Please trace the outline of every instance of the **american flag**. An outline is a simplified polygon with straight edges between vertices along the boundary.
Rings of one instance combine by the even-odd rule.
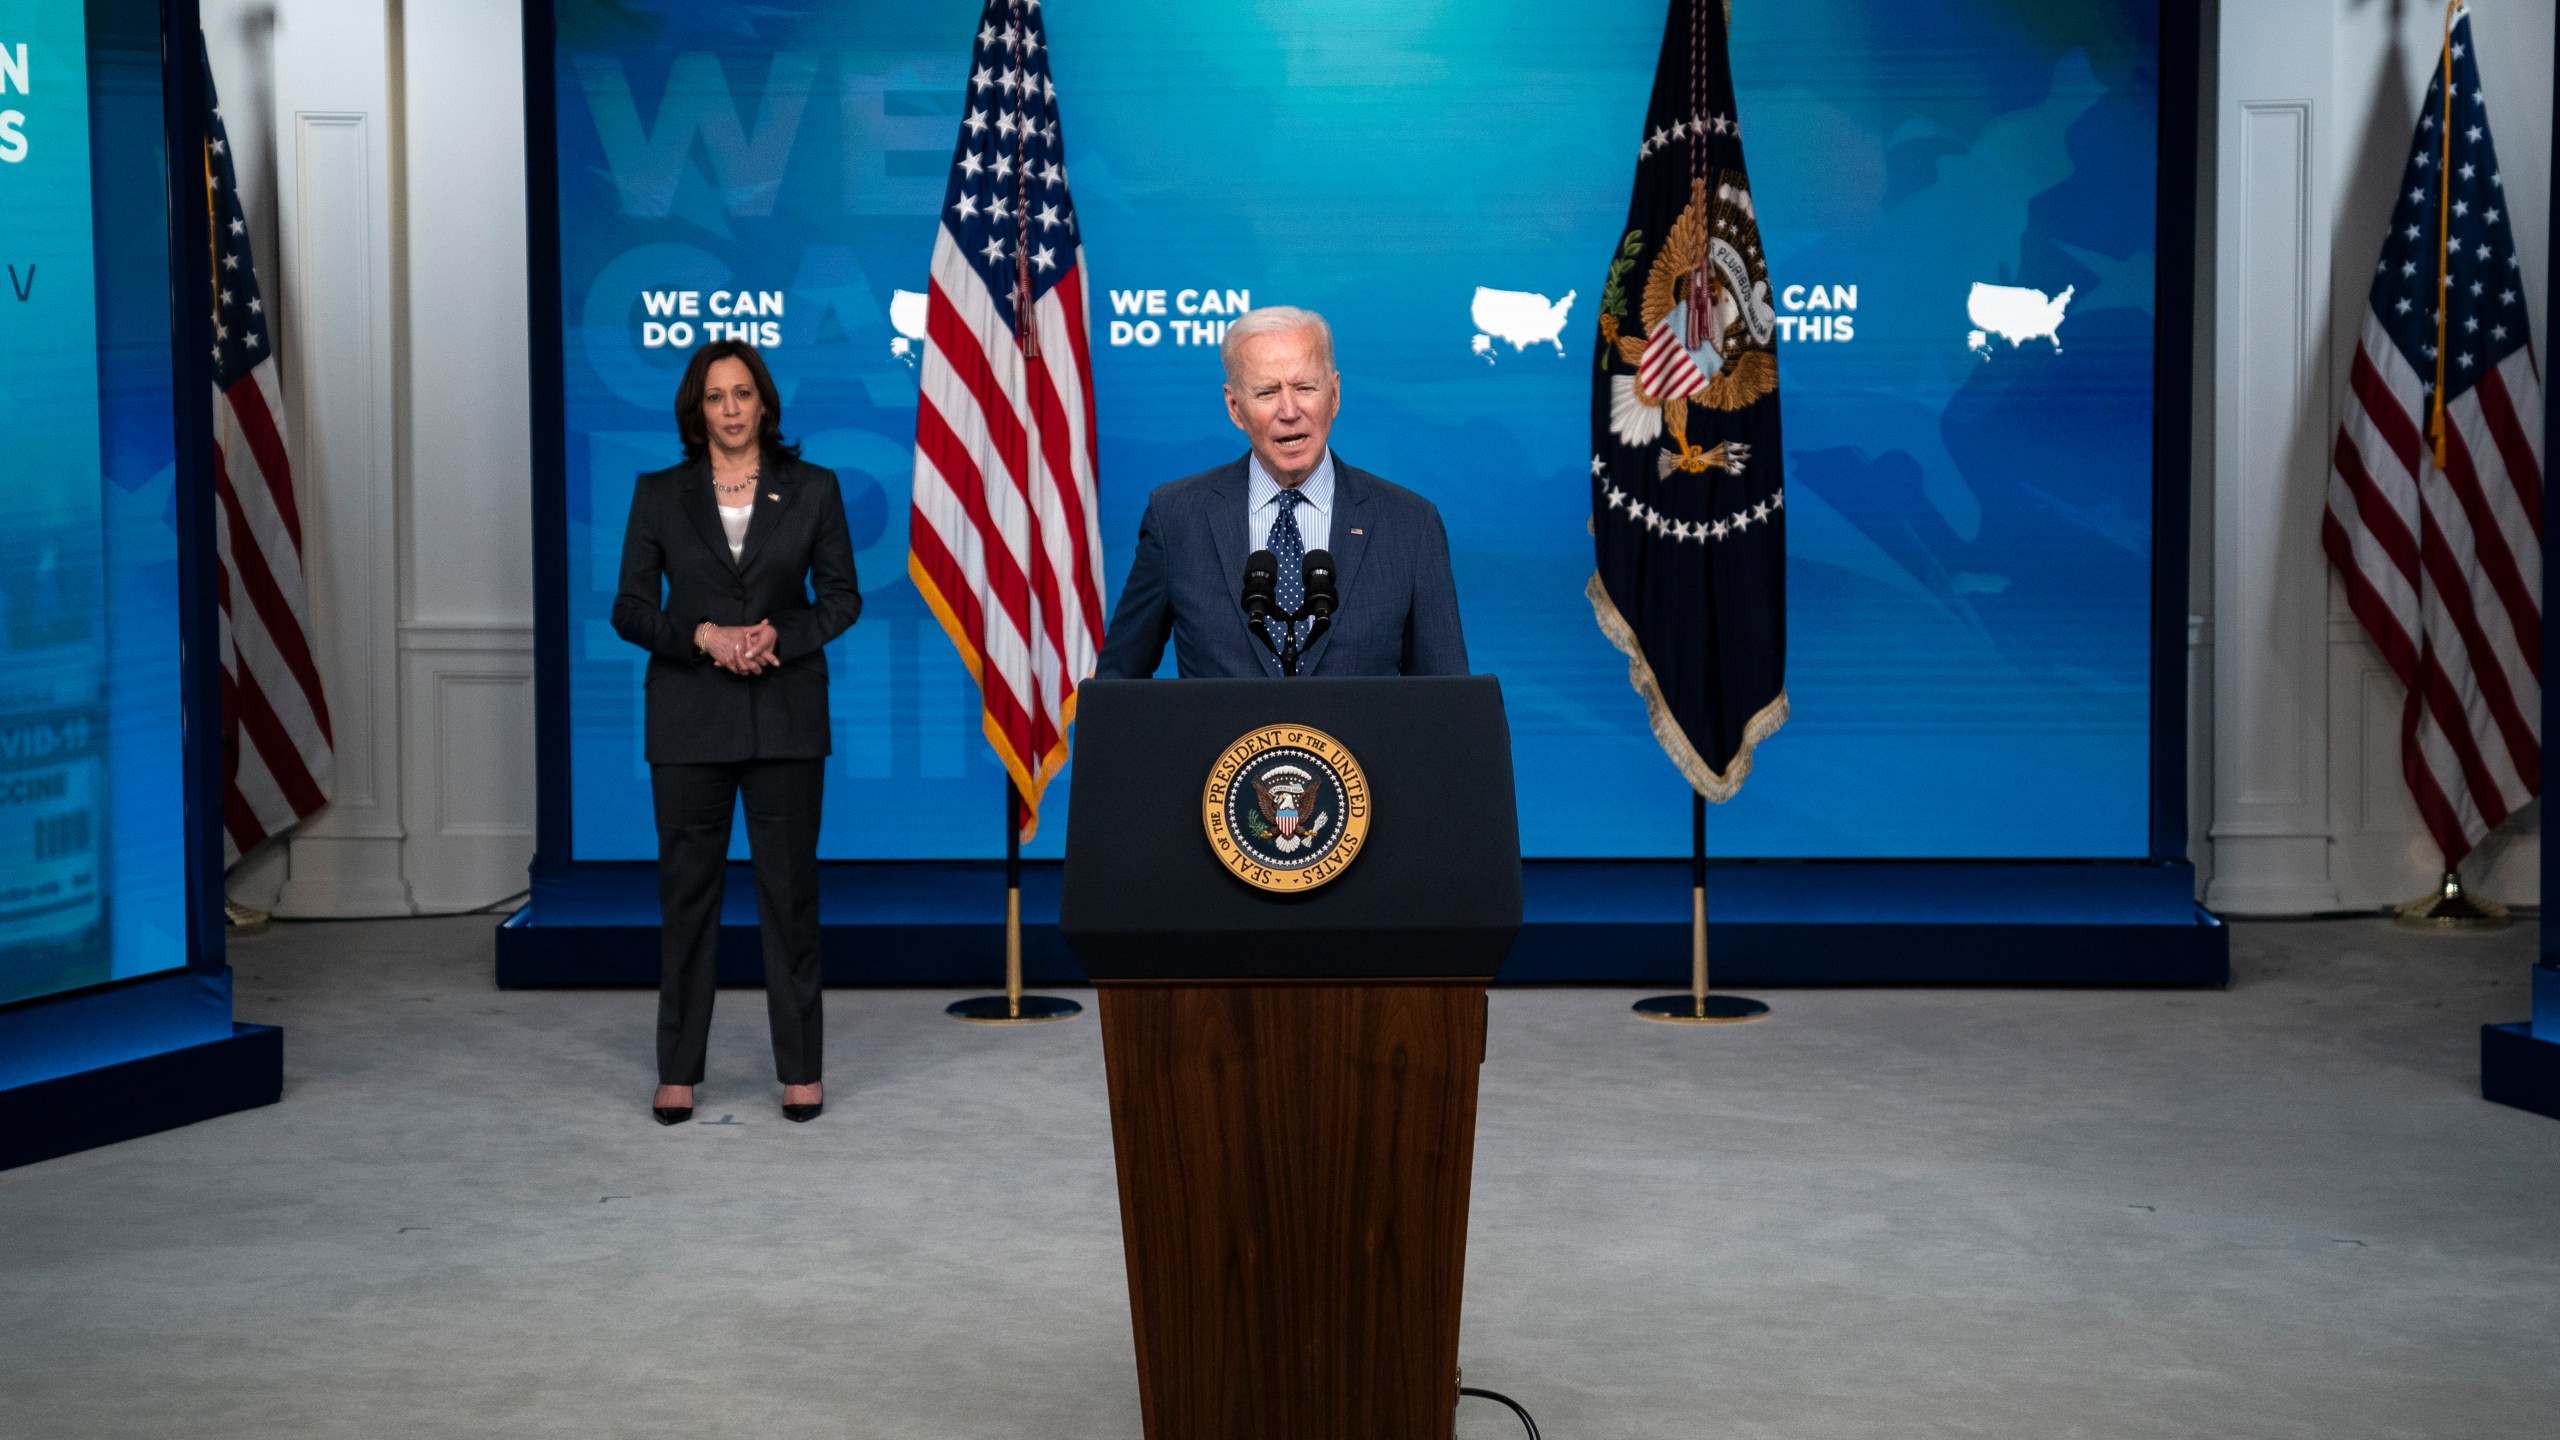
[[[333,743],[327,706],[314,658],[303,579],[301,530],[285,444],[278,382],[227,135],[200,37],[208,120],[205,165],[215,305],[209,343],[213,364],[222,703],[226,779],[224,814],[227,863],[320,809],[329,799],[333,777]]]
[[[2464,7],[2452,15],[2441,61],[2425,102],[2373,283],[2335,449],[2322,541],[2361,623],[2407,689],[2401,727],[2403,775],[2448,870],[2539,789],[2542,384],[2530,340],[2522,279]]]
[[[975,38],[960,127],[931,264],[913,489],[909,572],[981,687],[984,730],[1022,800],[1024,839],[1036,828],[1039,794],[1065,759],[1076,684],[1093,669],[1103,626],[1087,280],[1063,163],[1064,150],[1038,0],[987,0]]]

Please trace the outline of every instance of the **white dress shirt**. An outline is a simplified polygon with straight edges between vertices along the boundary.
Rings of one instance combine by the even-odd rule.
[[[1334,501],[1335,479],[1334,463],[1328,449],[1313,473],[1297,487],[1301,500],[1294,511],[1304,550],[1330,549],[1330,512]],[[1270,548],[1269,534],[1279,515],[1279,484],[1262,465],[1257,455],[1249,458],[1248,552]]]

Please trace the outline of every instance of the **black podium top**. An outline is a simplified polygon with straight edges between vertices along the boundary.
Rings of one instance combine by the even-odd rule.
[[[1483,677],[1089,681],[1080,687],[1060,928],[1085,971],[1095,979],[1282,979],[1491,976],[1505,957],[1522,921],[1518,833],[1508,729],[1496,678]],[[1246,750],[1306,744],[1318,758],[1337,758],[1327,739],[1349,757],[1338,776],[1318,763],[1303,816],[1283,808],[1301,855],[1264,869],[1238,850],[1271,855],[1272,805],[1288,806],[1286,777],[1256,798],[1250,773],[1210,794],[1212,772],[1231,773]],[[1246,846],[1247,828],[1265,838]]]

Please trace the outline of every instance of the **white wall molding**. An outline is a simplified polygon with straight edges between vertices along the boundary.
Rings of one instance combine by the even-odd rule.
[[[524,889],[534,836],[534,674],[530,628],[488,627],[489,645],[471,645],[472,633],[448,628],[408,637],[403,652],[404,728],[416,740],[405,748],[404,783],[410,826],[405,869],[417,907],[432,912],[483,906]]]
[[[402,647],[409,651],[492,652],[518,652],[530,654],[534,646],[533,627],[529,621],[499,622],[408,622],[401,627]]]

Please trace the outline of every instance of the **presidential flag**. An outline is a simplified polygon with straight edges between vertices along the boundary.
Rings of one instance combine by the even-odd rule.
[[[2358,619],[2406,688],[2401,727],[2403,776],[2449,870],[2539,789],[2542,384],[2531,345],[2521,272],[2472,45],[2468,9],[2457,5],[2421,116],[2375,274],[2343,402],[2321,539]]]
[[[208,339],[214,390],[216,525],[226,864],[322,808],[332,792],[334,757],[329,714],[314,653],[303,569],[303,540],[284,434],[280,387],[223,120],[201,34],[198,52],[209,113],[204,164],[215,306]]]
[[[909,572],[980,685],[983,729],[1023,803],[1022,839],[1033,834],[1041,792],[1065,759],[1076,685],[1093,670],[1104,624],[1087,281],[1063,160],[1064,148],[1038,0],[987,0],[975,39],[960,128],[932,258],[920,379]]]
[[[1754,747],[1785,722],[1785,549],[1775,310],[1744,160],[1722,6],[1714,0],[1672,0],[1638,151],[1632,200],[1603,285],[1592,415],[1592,521],[1597,568],[1586,589],[1601,628],[1625,655],[1659,743],[1698,793],[1718,803],[1730,799],[1749,773]]]

